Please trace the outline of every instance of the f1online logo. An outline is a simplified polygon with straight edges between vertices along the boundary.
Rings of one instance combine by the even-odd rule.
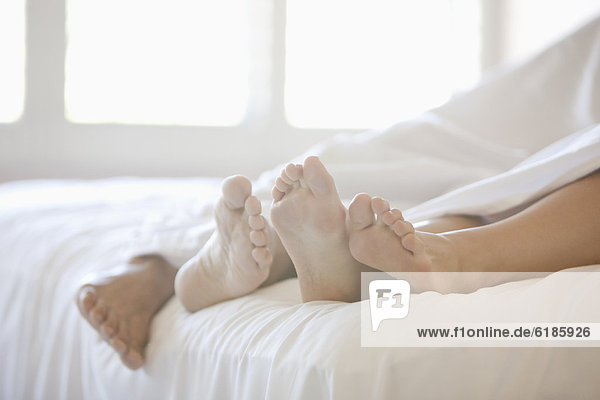
[[[407,316],[409,311],[410,293],[410,284],[404,280],[374,280],[369,283],[369,294],[371,317],[372,327],[372,331],[376,332],[379,328],[381,322],[386,319],[401,319]]]

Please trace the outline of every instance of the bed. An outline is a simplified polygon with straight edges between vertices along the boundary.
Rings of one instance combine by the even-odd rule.
[[[158,251],[178,266],[194,253],[212,231],[212,206],[219,193],[219,180],[209,178],[165,179],[117,178],[93,181],[53,180],[11,182],[0,184],[0,398],[87,399],[289,398],[306,399],[329,398],[599,398],[600,349],[596,347],[420,348],[361,347],[361,307],[365,303],[317,302],[301,303],[297,281],[291,278],[239,298],[190,314],[172,297],[153,320],[145,367],[137,371],[127,370],[114,352],[79,315],[73,298],[81,278],[90,272],[111,268],[134,254]],[[407,219],[462,212],[494,214],[538,197],[600,167],[600,66],[600,24],[596,21],[527,64],[486,82],[479,88],[415,120],[394,125],[388,129],[351,136],[343,134],[306,152],[320,155],[331,170],[345,200],[360,190],[382,195],[407,211]],[[411,304],[418,305],[425,316],[444,310],[446,317],[480,313],[488,307],[503,307],[518,321],[532,321],[541,315],[559,321],[599,322],[600,266],[583,266],[578,274],[555,273],[545,277],[501,284],[462,295],[427,292],[411,295]],[[257,193],[265,201],[278,167],[256,180]],[[524,91],[518,100],[511,95],[517,86]],[[383,184],[395,178],[395,185]]]

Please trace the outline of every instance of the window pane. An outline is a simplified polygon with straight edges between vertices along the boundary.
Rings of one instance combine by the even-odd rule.
[[[289,0],[287,14],[286,93],[285,97],[287,117],[292,124],[301,127],[356,128],[380,127],[401,119],[409,118],[446,101],[455,89],[472,84],[479,76],[479,17],[477,0],[448,1],[442,0],[401,1],[393,0]]]
[[[12,122],[18,119],[21,115],[23,110],[24,92],[25,32],[25,17],[24,0],[12,0],[8,1],[0,1],[0,118],[0,122]]]
[[[245,0],[103,0],[68,0],[67,19],[68,36],[65,95],[67,118],[76,122],[108,122],[150,124],[233,125],[243,120],[247,101],[248,79],[247,22]]]

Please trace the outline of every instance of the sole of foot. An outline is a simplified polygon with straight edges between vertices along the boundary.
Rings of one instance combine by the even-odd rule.
[[[189,261],[179,270],[175,282],[176,295],[187,310],[193,312],[220,302],[248,294],[263,284],[269,277],[273,264],[285,263],[285,255],[281,255],[282,246],[274,236],[268,223],[261,213],[262,209],[260,201],[252,194],[252,185],[249,179],[237,174],[224,180],[222,186],[222,195],[215,208],[216,230],[198,254]],[[274,246],[275,252],[270,251]]]
[[[372,197],[367,194],[362,193],[355,196],[349,207],[349,245],[351,253],[357,260],[376,269],[387,272],[427,272],[458,271],[458,264],[451,241],[443,235],[416,231],[411,223],[405,220],[400,210],[391,208],[388,201],[378,197]]]
[[[271,220],[295,267],[299,281],[303,301],[323,300],[356,301],[360,299],[360,272],[362,265],[351,256],[348,244],[348,234],[346,228],[346,211],[340,199],[332,177],[317,157],[308,157],[303,164],[288,164],[276,181],[273,191],[273,204],[271,210]]]
[[[149,336],[150,324],[153,317],[167,300],[173,295],[173,285],[176,269],[159,256],[146,256],[132,259],[129,263],[109,271],[85,277],[76,296],[76,303],[82,315],[106,342],[110,344],[119,355],[123,363],[130,369],[139,369],[144,363],[144,352]]]

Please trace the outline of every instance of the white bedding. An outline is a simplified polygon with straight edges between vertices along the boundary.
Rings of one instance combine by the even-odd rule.
[[[78,281],[86,272],[105,269],[123,261],[122,245],[130,240],[149,210],[173,207],[192,207],[199,193],[215,195],[217,183],[202,179],[168,180],[119,179],[93,182],[26,182],[0,185],[0,211],[2,262],[0,285],[0,315],[3,322],[0,332],[0,398],[74,399],[301,398],[372,398],[376,397],[461,398],[592,398],[599,393],[600,349],[594,348],[360,348],[360,303],[313,302],[302,305],[294,278],[258,291],[246,297],[222,303],[190,315],[172,298],[156,317],[152,327],[146,366],[135,373],[125,368],[115,354],[80,317],[72,300]],[[600,303],[600,279],[590,283],[588,274],[565,282],[558,273],[543,280],[506,284],[462,297],[429,292],[413,296],[412,304],[422,304],[419,312],[433,314],[442,308],[461,316],[501,305],[519,321],[529,321],[541,314],[568,319]],[[548,295],[558,293],[573,299],[570,308],[560,307],[562,296]],[[600,272],[600,266],[587,268]],[[76,205],[69,199],[79,197]]]
[[[154,319],[145,368],[134,373],[122,366],[117,356],[79,316],[72,300],[80,278],[87,272],[110,268],[136,252],[160,251],[176,265],[182,265],[210,235],[212,203],[218,194],[218,182],[210,179],[145,179],[123,178],[90,182],[66,181],[35,181],[0,184],[0,366],[0,397],[5,398],[73,398],[106,399],[131,398],[371,398],[375,397],[466,398],[597,398],[600,394],[600,350],[593,348],[360,348],[360,305],[331,302],[301,303],[296,280],[288,280],[190,315],[172,298]],[[386,197],[402,208],[411,207],[406,216],[416,218],[456,212],[497,213],[537,197],[600,167],[600,24],[598,20],[533,61],[416,120],[379,131],[353,136],[342,135],[308,152],[321,155],[346,199],[361,190]],[[600,305],[600,281],[586,274],[566,276],[558,272],[543,279],[504,284],[466,295],[442,295],[430,292],[414,295],[410,303],[419,304],[424,315],[442,310],[464,314],[502,305],[518,320],[529,321],[540,314],[568,320]],[[255,187],[265,199],[277,169],[264,174]],[[481,179],[485,181],[417,206],[426,200]],[[570,308],[560,307],[559,297],[547,293],[561,293],[570,299]],[[535,154],[563,137],[567,142]]]

